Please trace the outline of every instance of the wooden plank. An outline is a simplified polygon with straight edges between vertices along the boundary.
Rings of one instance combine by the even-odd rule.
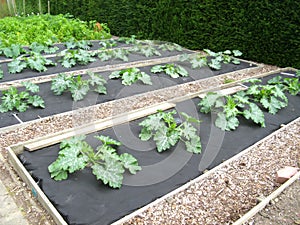
[[[30,188],[32,190],[33,196],[37,198],[37,199],[53,218],[56,224],[61,225],[68,225],[60,214],[52,204],[44,193],[33,179],[31,176],[17,157],[10,147],[8,147],[7,150],[10,163],[11,163],[18,174],[22,179]]]
[[[299,172],[296,174],[291,178],[283,184],[277,189],[273,192],[267,197],[254,207],[242,217],[240,219],[233,223],[233,225],[242,225],[247,222],[247,221],[264,208],[265,208],[268,203],[275,198],[280,194],[288,187],[293,183],[300,178],[300,172]]]
[[[233,94],[239,91],[246,90],[247,88],[247,86],[241,85],[242,84],[231,87],[219,90],[216,90],[215,92],[222,95],[228,95]],[[200,98],[204,98],[206,95],[206,93],[201,94],[199,96]]]
[[[92,122],[87,125],[81,126],[63,131],[59,133],[55,133],[48,136],[43,137],[37,140],[33,140],[28,143],[22,144],[26,150],[31,151],[37,150],[44,147],[55,144],[67,138],[78,135],[91,133],[97,131],[105,129],[110,127],[128,122],[136,119],[141,118],[154,113],[158,110],[166,110],[175,107],[175,104],[165,102],[160,104],[149,107],[143,109],[139,109],[131,112],[119,115],[115,117],[111,117]]]

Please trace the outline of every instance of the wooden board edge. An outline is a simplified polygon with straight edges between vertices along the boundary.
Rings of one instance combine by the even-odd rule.
[[[23,181],[27,184],[32,191],[33,195],[42,205],[52,217],[56,223],[58,225],[68,225],[60,214],[47,197],[28,172],[23,165],[19,160],[12,149],[9,147],[7,147],[8,157],[9,161]]]
[[[254,207],[243,216],[239,219],[232,224],[234,225],[242,225],[245,223],[268,205],[270,201],[277,197],[280,194],[287,188],[297,180],[300,178],[300,172],[297,172],[296,174],[283,184],[268,196],[264,199],[257,205]]]
[[[124,123],[146,116],[154,113],[158,110],[166,110],[175,107],[174,103],[163,102],[163,103],[156,104],[146,108],[139,109],[126,113],[120,114],[116,116],[110,117],[103,119],[97,120],[84,125],[73,128],[68,129],[55,133],[42,137],[34,139],[16,145],[10,146],[15,153],[20,154],[24,150],[23,146],[27,150],[32,151],[57,143],[64,139],[77,135],[86,134],[90,133]]]
[[[251,146],[250,146],[241,152],[227,160],[205,173],[186,183],[174,190],[159,198],[148,204],[129,214],[111,224],[112,225],[121,225],[131,219],[147,210],[151,207],[156,205],[180,192],[185,190],[195,183],[200,182],[206,178],[222,168],[224,166],[228,165],[234,161],[240,158],[244,155],[249,152],[254,148],[265,141],[281,132],[285,129],[285,127],[298,122],[300,121],[300,117],[298,117],[298,118],[292,121],[283,127],[280,128],[257,142]]]

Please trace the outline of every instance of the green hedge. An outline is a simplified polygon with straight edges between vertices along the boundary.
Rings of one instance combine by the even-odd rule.
[[[191,49],[199,49],[208,48],[215,51],[230,49],[240,49],[244,54],[244,58],[253,60],[259,62],[281,66],[292,66],[300,69],[300,1],[290,0],[267,0],[255,1],[233,0],[160,0],[155,1],[143,0],[66,0],[51,0],[51,13],[70,13],[83,20],[97,20],[100,22],[107,22],[112,34],[120,36],[128,36],[135,34],[140,38],[144,38],[164,40],[175,42]]]

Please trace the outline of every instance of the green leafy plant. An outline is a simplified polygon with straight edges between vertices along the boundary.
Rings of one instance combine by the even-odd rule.
[[[291,94],[294,95],[298,94],[300,90],[299,78],[283,78],[278,76],[269,80],[266,84],[261,84],[261,79],[250,79],[245,82],[252,84],[246,91],[241,91],[231,96],[224,96],[217,93],[209,93],[201,100],[199,104],[201,112],[206,113],[213,112],[217,113],[217,118],[215,122],[215,125],[223,130],[233,130],[237,128],[239,124],[238,116],[241,115],[248,119],[253,120],[253,122],[262,126],[265,127],[264,115],[258,104],[265,109],[271,114],[276,114],[281,109],[287,106],[288,100],[284,92],[287,91]]]
[[[230,130],[234,130],[238,127],[239,123],[238,116],[241,115],[247,119],[251,119],[257,124],[262,125],[260,126],[265,127],[264,115],[261,109],[255,104],[249,101],[249,97],[245,92],[241,91],[231,96],[225,96],[217,93],[211,92],[207,93],[207,95],[201,100],[199,104],[200,108],[200,112],[207,113],[212,112],[217,113],[217,117],[215,123],[216,126],[223,130],[229,131]]]
[[[21,54],[26,52],[26,51],[21,45],[17,44],[12,44],[11,46],[7,47],[0,48],[0,56],[1,54],[9,58],[16,58],[21,55]]]
[[[58,56],[60,56],[63,58],[58,61],[61,62],[62,66],[66,68],[70,68],[76,65],[77,64],[83,65],[87,65],[87,64],[95,61],[97,60],[93,57],[95,53],[91,52],[86,51],[88,50],[78,49],[73,50],[67,49],[59,53]]]
[[[77,101],[81,100],[86,96],[90,89],[100,94],[105,94],[107,93],[105,85],[106,84],[106,80],[100,75],[93,73],[89,71],[88,73],[89,79],[83,79],[80,75],[76,77],[72,76],[69,76],[63,73],[59,74],[59,75],[52,79],[51,88],[55,95],[61,95],[65,92],[67,91],[71,92],[73,100]]]
[[[119,36],[118,41],[121,42],[128,44],[138,44],[139,42],[136,38],[136,36],[135,35],[131,35],[131,37],[120,37]]]
[[[173,78],[177,78],[181,76],[183,77],[187,77],[189,75],[188,73],[182,66],[173,64],[166,64],[164,65],[157,65],[152,67],[151,70],[152,73],[159,73],[163,72],[172,77]]]
[[[158,113],[149,116],[139,124],[142,128],[139,137],[144,141],[149,141],[152,137],[156,144],[158,153],[167,150],[174,146],[180,141],[184,142],[188,152],[197,153],[201,153],[202,148],[201,145],[200,138],[197,134],[197,129],[191,124],[194,123],[199,124],[200,121],[190,116],[185,113],[181,113],[185,120],[186,121],[182,121],[180,117],[174,117],[177,111],[173,110],[174,111],[168,112],[159,111]]]
[[[298,77],[290,78],[282,78],[281,76],[277,76],[268,81],[268,84],[275,85],[276,85],[280,86],[281,90],[286,91],[287,91],[292,95],[297,95],[300,91],[300,84],[299,79]]]
[[[119,59],[123,61],[128,61],[128,60],[129,51],[126,49],[117,48],[119,49],[115,49],[100,51],[98,54],[98,58],[102,61],[106,61],[112,59]]]
[[[15,109],[19,111],[19,112],[23,112],[27,110],[31,104],[34,108],[35,107],[45,108],[44,101],[40,96],[34,94],[39,92],[39,87],[36,85],[32,83],[28,82],[22,82],[22,84],[25,88],[25,90],[24,91],[20,91],[15,87],[12,86],[7,90],[2,91],[2,95],[1,99],[0,112],[2,113],[14,110]]]
[[[65,41],[65,46],[69,49],[78,49],[89,50],[92,45],[92,42],[88,40],[82,40],[76,41],[75,38],[71,38],[71,39],[66,42]]]
[[[47,67],[45,66],[52,66],[57,65],[51,61],[52,60],[47,59],[42,55],[39,53],[31,52],[31,56],[27,57],[24,56],[20,56],[15,59],[14,59],[9,63],[8,64],[8,69],[9,73],[17,73],[21,72],[26,68],[31,68],[29,69],[35,70],[39,72],[43,72],[47,70]]]
[[[160,53],[154,46],[150,45],[146,45],[138,44],[134,46],[130,49],[130,51],[143,54],[144,55],[147,57],[150,57],[155,55],[160,56],[162,55]]]
[[[150,85],[152,85],[151,78],[149,75],[144,72],[140,71],[140,69],[136,68],[127,68],[129,69],[124,69],[119,71],[115,71],[110,74],[109,77],[110,79],[121,78],[122,80],[122,84],[125,85],[130,85],[138,81],[139,80],[145,84]]]
[[[103,29],[99,30],[95,30],[96,21],[92,21],[88,22],[76,19],[69,14],[65,15],[59,14],[60,15],[41,14],[39,15],[17,16],[11,17],[6,17],[0,20],[0,40],[6,48],[12,45],[12,44],[25,45],[29,46],[31,43],[35,42],[43,44],[46,44],[48,41],[50,39],[56,42],[64,42],[69,40],[73,38],[77,40],[98,40],[111,37],[110,32],[106,24],[100,24]]]
[[[36,53],[41,53],[52,54],[56,52],[58,52],[56,51],[60,49],[56,46],[53,46],[53,44],[52,40],[48,40],[45,44],[35,42],[31,43],[31,45],[29,47],[30,50]]]
[[[253,84],[248,88],[247,92],[248,96],[249,94],[253,100],[253,101],[261,103],[264,108],[268,110],[268,112],[272,114],[276,114],[279,110],[287,106],[288,102],[288,100],[286,96],[285,95],[284,90],[279,86],[281,85],[273,85],[269,84],[265,85],[259,84]]]
[[[225,63],[226,64],[231,63],[236,64],[240,64],[240,61],[236,58],[234,57],[238,57],[242,55],[242,54],[243,53],[238,50],[226,50],[222,52],[214,52],[208,49],[204,49],[204,50],[208,55],[212,57],[210,62],[207,65],[213,69],[217,70],[221,69],[221,63]]]
[[[182,51],[183,50],[181,46],[175,43],[166,43],[159,45],[159,47],[158,48],[164,51],[176,51],[174,50],[178,51]]]
[[[54,180],[59,181],[67,179],[69,173],[73,173],[77,171],[82,170],[87,167],[91,168],[94,175],[106,185],[108,185],[113,188],[120,188],[122,184],[124,171],[127,170],[132,174],[134,174],[142,168],[138,164],[137,159],[130,154],[126,153],[118,155],[116,147],[121,146],[121,143],[106,136],[95,136],[95,138],[99,140],[101,144],[94,150],[85,140],[86,137],[82,135],[65,140],[60,143],[60,150],[58,154],[58,159],[48,166],[48,170]]]
[[[118,45],[116,41],[117,40],[111,39],[107,39],[109,40],[103,40],[99,42],[100,47],[104,48],[105,49],[116,47]]]

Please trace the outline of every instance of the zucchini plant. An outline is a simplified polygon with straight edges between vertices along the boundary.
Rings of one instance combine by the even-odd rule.
[[[166,64],[164,65],[157,65],[152,67],[151,70],[152,73],[159,73],[163,72],[172,77],[173,78],[177,78],[181,76],[182,77],[187,77],[189,75],[188,73],[182,66],[173,64]]]
[[[17,44],[12,44],[12,45],[8,47],[4,47],[0,48],[0,55],[3,55],[7,57],[8,58],[16,58],[22,54],[22,53],[26,53],[26,51],[21,45]]]
[[[110,74],[109,77],[110,79],[121,78],[122,80],[122,84],[127,86],[132,84],[138,81],[139,80],[143,83],[148,85],[152,85],[151,78],[147,73],[140,71],[140,69],[136,68],[127,68],[129,69],[124,69],[119,71],[115,71]]]
[[[219,52],[214,52],[208,49],[204,49],[204,50],[208,55],[212,57],[210,62],[208,64],[209,67],[216,70],[220,70],[221,68],[221,63],[225,63],[226,64],[231,63],[236,64],[240,64],[240,60],[239,59],[233,57],[238,57],[242,55],[242,54],[243,53],[238,50],[227,50]]]
[[[136,45],[131,48],[130,47],[130,51],[142,54],[147,57],[151,57],[155,55],[160,56],[162,55],[160,53],[154,46],[150,45],[146,45],[138,44]]]
[[[131,37],[120,37],[119,36],[118,41],[121,42],[128,44],[138,44],[139,42],[136,38],[136,36],[135,35],[131,35]]]
[[[99,42],[99,44],[101,48],[102,49],[106,49],[116,47],[118,45],[116,41],[113,39],[109,39],[107,40],[103,40]]]
[[[7,90],[2,91],[2,95],[1,99],[0,110],[1,113],[12,111],[15,109],[20,112],[25,112],[29,107],[30,106],[36,107],[45,108],[44,100],[38,95],[34,94],[39,92],[39,88],[40,87],[35,84],[28,82],[22,82],[22,84],[25,88],[25,90],[24,91],[20,91],[15,87],[12,86]]]
[[[158,113],[149,116],[139,124],[142,128],[139,137],[144,141],[149,141],[152,137],[156,144],[158,153],[167,150],[174,146],[180,141],[184,142],[188,152],[197,153],[201,153],[202,148],[199,135],[197,133],[197,129],[191,124],[194,123],[199,124],[200,121],[182,112],[181,114],[184,118],[183,122],[180,117],[175,117],[176,111],[175,110],[168,112],[158,111]]]
[[[43,44],[35,42],[31,43],[31,45],[29,47],[30,50],[36,53],[41,53],[52,54],[58,51],[60,49],[56,46],[53,46],[53,44],[52,40],[49,40]]]
[[[62,51],[57,55],[63,57],[58,61],[61,62],[62,66],[66,68],[70,68],[78,64],[81,65],[86,65],[89,63],[96,61],[97,60],[93,57],[95,54],[95,53],[87,51],[88,50],[78,49],[73,50],[69,49],[67,49]]]
[[[47,71],[47,66],[54,66],[57,64],[52,61],[53,60],[46,59],[43,55],[39,54],[41,53],[31,52],[29,57],[21,56],[18,57],[14,59],[9,63],[8,64],[8,72],[11,73],[19,73],[23,71],[24,69],[29,68],[36,71],[41,72]]]
[[[121,145],[121,143],[109,137],[100,135],[94,137],[100,141],[100,145],[94,150],[85,140],[86,136],[81,136],[76,136],[69,139],[65,140],[60,143],[60,150],[58,154],[58,158],[48,166],[48,170],[51,176],[54,180],[59,181],[67,179],[69,173],[73,173],[82,170],[87,167],[91,169],[93,174],[96,176],[97,180],[101,180],[103,184],[108,185],[113,188],[121,188],[124,174],[126,170],[133,174],[142,169],[138,164],[137,159],[128,153],[118,154],[116,148]]]
[[[69,76],[63,73],[60,73],[59,75],[52,79],[51,88],[55,95],[61,95],[65,92],[67,91],[71,92],[72,97],[74,101],[78,101],[83,99],[86,96],[90,89],[100,94],[105,94],[107,93],[105,85],[107,83],[105,79],[100,75],[88,71],[88,73],[89,79],[83,79],[80,75],[76,77],[72,76]]]
[[[128,59],[129,51],[125,49],[117,48],[118,49],[113,49],[101,51],[98,54],[98,58],[102,61],[106,61],[112,59],[119,59],[123,61],[128,61]]]
[[[261,80],[259,79],[250,79],[246,81],[252,85],[245,91],[240,91],[233,95],[229,96],[220,95],[220,94],[212,92],[208,93],[199,103],[200,111],[204,113],[214,112],[217,113],[217,118],[214,124],[221,129],[227,131],[236,129],[239,124],[238,116],[243,116],[247,119],[251,120],[255,123],[261,125],[261,127],[265,127],[265,123],[263,111],[259,106],[267,110],[271,114],[276,114],[281,109],[288,105],[288,99],[285,94],[286,91],[293,95],[297,95],[300,90],[299,78],[287,78],[283,79],[280,77],[271,78],[266,85],[260,84]]]
[[[174,50],[178,51],[182,51],[183,49],[181,46],[175,43],[167,43],[169,42],[162,44],[158,46],[158,48],[164,51],[176,51]]]
[[[92,42],[88,40],[80,40],[78,41],[73,38],[72,37],[69,41],[65,42],[65,47],[66,45],[67,49],[76,49],[89,50],[92,45]]]

